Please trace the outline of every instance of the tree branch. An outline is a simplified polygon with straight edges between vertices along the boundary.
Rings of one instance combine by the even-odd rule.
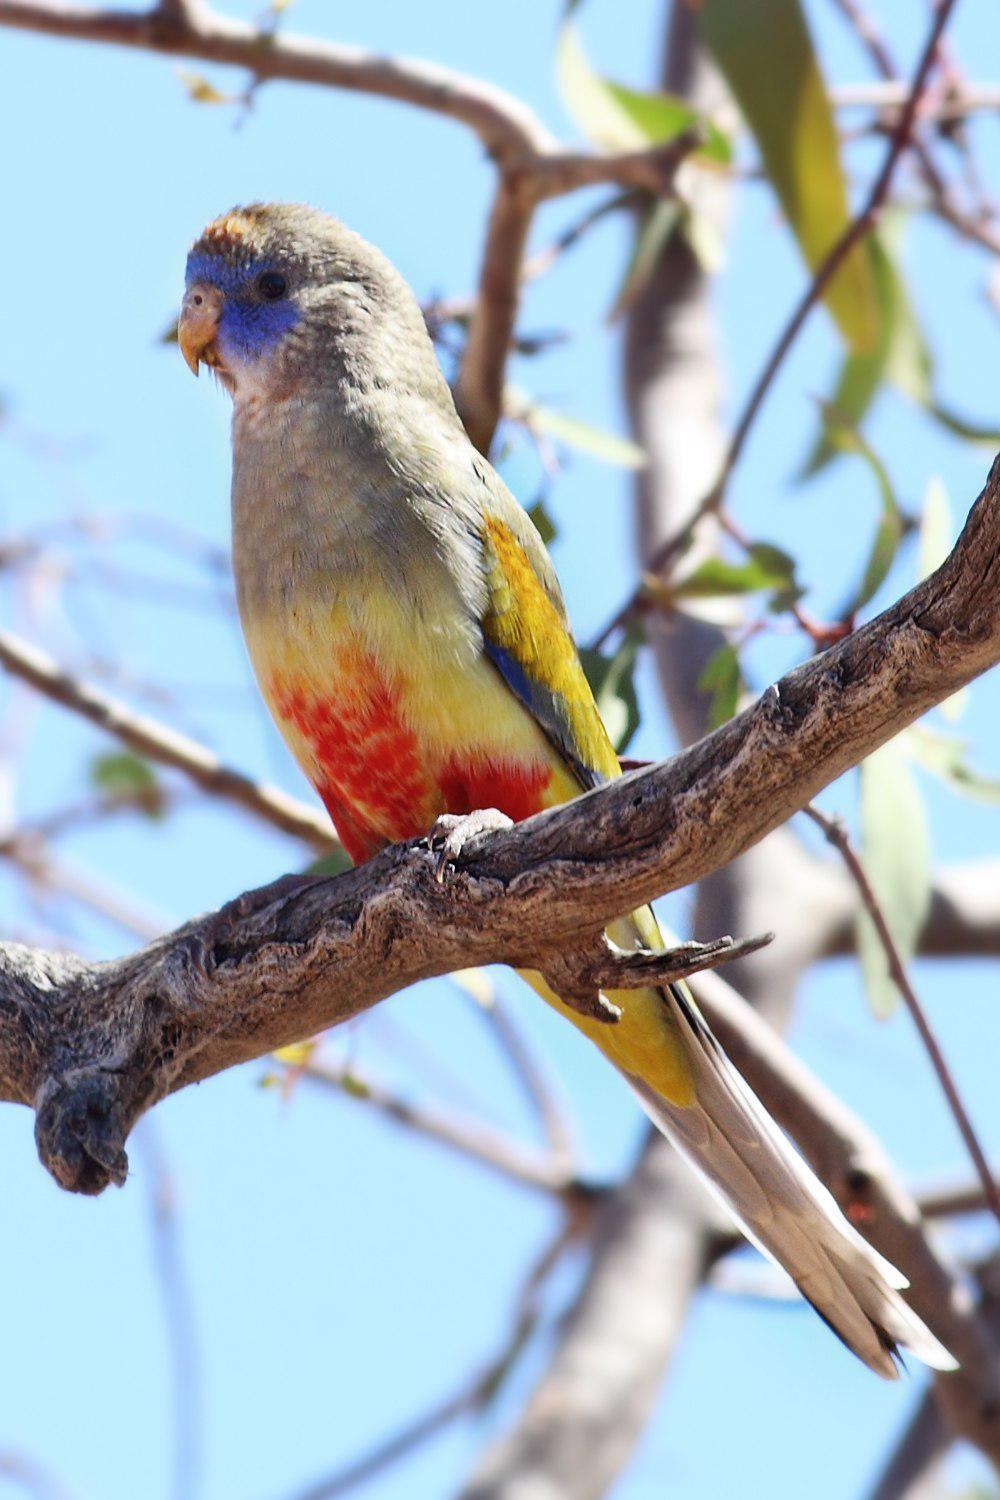
[[[664,892],[696,881],[756,843],[838,775],[1000,657],[1000,459],[947,561],[884,614],[772,686],[754,706],[672,761],[640,771],[508,830],[471,839],[449,884],[437,882],[437,857],[419,844],[396,846],[334,881],[289,877],[119,962],[95,967],[74,958],[10,946],[0,951],[0,1097],[36,1105],[39,1151],[63,1185],[92,1192],[124,1177],[124,1140],[138,1116],[156,1100],[185,1084],[329,1027],[420,978],[494,960],[554,973],[565,983],[577,954],[581,991],[595,979],[595,948],[609,919]],[[623,958],[617,984],[642,983]],[[610,983],[611,955],[601,949],[599,978]]]
[[[910,980],[902,957],[865,869],[840,821],[829,817],[813,807],[806,807],[805,812],[822,831],[827,839],[839,852],[858,890],[862,904],[875,929],[885,955],[889,973],[910,1014],[970,1157],[979,1176],[984,1196],[996,1220],[1000,1225],[1000,1193],[995,1184],[983,1149],[924,1008]]]
[[[0,665],[50,699],[91,722],[145,758],[178,771],[210,795],[231,801],[286,833],[299,838],[322,853],[340,847],[325,816],[275,787],[256,781],[226,764],[199,743],[145,715],[136,714],[117,700],[60,669],[44,652],[6,632],[0,632]]]
[[[742,407],[714,483],[694,509],[682,528],[663,541],[647,568],[656,577],[686,548],[703,519],[719,513],[731,478],[768,393],[807,320],[851,251],[871,233],[887,200],[893,177],[911,138],[919,106],[927,85],[941,37],[957,0],[936,0],[932,22],[914,72],[905,104],[893,131],[880,169],[862,205],[827,252],[787,320]],[[645,584],[641,582],[596,638],[593,646],[601,646],[610,634],[628,620],[643,601]]]
[[[0,25],[80,41],[107,43],[246,68],[257,81],[283,79],[390,98],[458,121],[471,128],[497,163],[499,174],[482,253],[478,296],[456,386],[457,406],[475,445],[487,452],[501,412],[504,370],[515,323],[524,250],[535,208],[542,199],[598,183],[611,182],[661,193],[671,191],[675,167],[699,142],[698,132],[684,132],[677,140],[642,151],[601,154],[563,151],[531,110],[512,94],[483,81],[422,60],[388,57],[358,48],[231,19],[198,0],[170,0],[145,10],[112,10],[38,0],[0,0]]]
[[[944,866],[934,872],[929,912],[918,940],[917,950],[920,957],[945,957],[1000,956],[1000,861],[979,860]],[[856,918],[859,902],[853,882],[834,880],[830,871],[828,904],[820,917],[819,934],[822,942],[818,957],[842,956],[856,953]]]

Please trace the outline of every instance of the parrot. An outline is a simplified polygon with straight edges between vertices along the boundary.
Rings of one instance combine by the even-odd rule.
[[[332,216],[303,204],[258,203],[234,207],[209,223],[190,249],[178,326],[179,350],[194,373],[207,366],[231,396],[233,562],[240,619],[254,676],[278,729],[326,808],[351,862],[362,863],[388,844],[443,831],[450,840],[496,816],[516,822],[606,783],[622,771],[580,662],[553,565],[533,523],[463,427],[415,296],[386,256]],[[624,1078],[652,1122],[678,1147],[755,1245],[779,1264],[841,1340],[875,1373],[895,1377],[901,1349],[942,1371],[956,1363],[900,1295],[908,1282],[855,1229],[729,1060],[683,983],[611,993],[619,1017],[612,1025],[565,1003],[534,973],[526,976],[548,1003],[586,1034]],[[665,943],[651,909],[644,908],[609,925],[611,939],[631,950],[661,950]]]

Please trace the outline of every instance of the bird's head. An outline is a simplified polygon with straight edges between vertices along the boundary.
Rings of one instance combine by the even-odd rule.
[[[188,366],[197,374],[201,363],[211,368],[238,402],[243,395],[280,399],[308,387],[336,382],[373,386],[428,374],[427,359],[436,367],[420,311],[405,282],[380,252],[328,215],[298,204],[256,204],[235,208],[210,223],[189,252],[178,334],[180,347]]]

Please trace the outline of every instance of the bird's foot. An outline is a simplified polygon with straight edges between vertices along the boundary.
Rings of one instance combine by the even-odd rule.
[[[467,843],[482,833],[503,831],[512,827],[512,820],[496,808],[484,808],[465,815],[443,814],[438,817],[423,842],[427,848],[438,855],[434,879],[440,884],[444,884],[454,869]]]

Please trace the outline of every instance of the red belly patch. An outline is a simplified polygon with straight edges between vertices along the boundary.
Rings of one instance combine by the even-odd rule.
[[[355,862],[370,856],[382,843],[408,838],[424,832],[434,815],[432,786],[428,781],[414,734],[401,719],[395,695],[374,671],[364,670],[340,679],[344,688],[325,697],[273,677],[268,690],[277,716],[293,726],[309,745],[315,764],[311,772],[316,789],[327,807],[348,853]]]
[[[297,685],[285,676],[273,675],[267,685],[269,698],[278,719],[294,728],[310,747],[312,765],[306,768],[354,864],[370,857],[382,844],[424,835],[440,812],[463,814],[494,806],[516,822],[542,809],[552,772],[542,761],[495,760],[475,749],[440,760],[428,757],[400,711],[398,691],[385,682],[370,659],[351,653],[349,660],[340,655],[328,695],[320,697],[311,686]]]
[[[484,808],[496,808],[517,823],[545,807],[544,794],[551,779],[549,767],[537,762],[522,763],[498,761],[477,757],[474,751],[465,757],[450,756],[440,771],[437,779],[445,811],[456,814],[465,814]]]

